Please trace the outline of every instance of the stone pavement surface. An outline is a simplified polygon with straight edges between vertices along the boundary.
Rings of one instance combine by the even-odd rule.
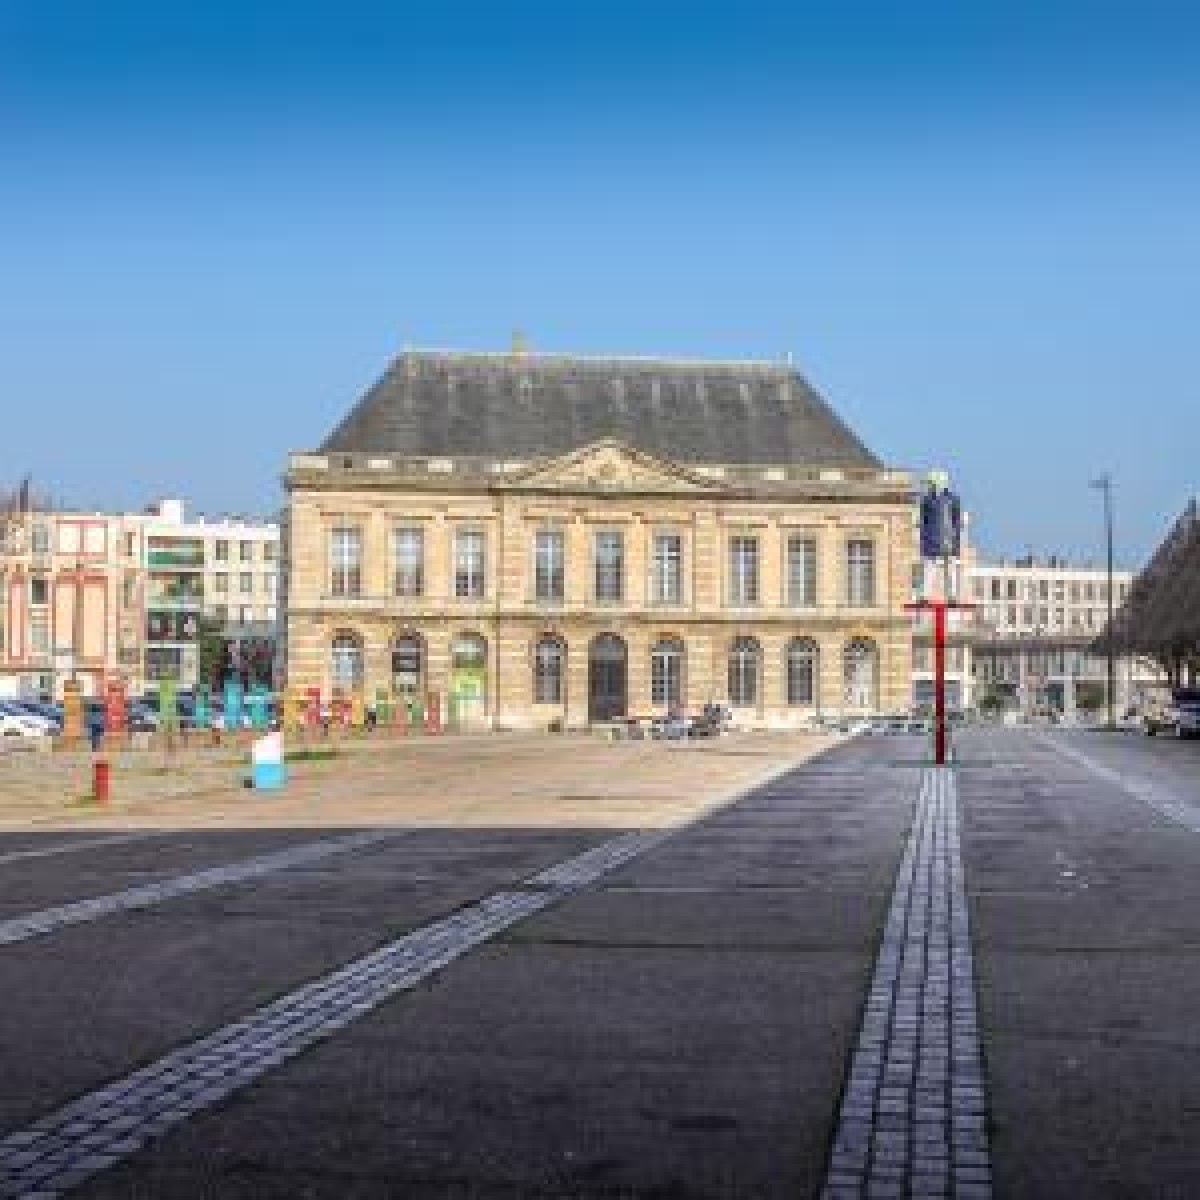
[[[857,1200],[861,1197],[953,1196],[960,1200],[987,1200],[992,1195],[984,1085],[976,1014],[974,972],[959,842],[955,772],[936,767],[923,773],[919,811],[901,864],[859,1036],[847,1079],[823,1200]]]
[[[91,755],[0,755],[0,827],[29,844],[30,830],[231,829],[414,825],[622,828],[671,825],[695,816],[713,799],[745,786],[766,772],[838,741],[831,735],[733,735],[695,742],[605,741],[595,736],[506,734],[352,738],[316,744],[315,751],[336,757],[288,763],[289,783],[282,793],[244,790],[245,754],[228,748],[125,754],[113,765],[111,802],[103,807],[79,801],[90,788]]]

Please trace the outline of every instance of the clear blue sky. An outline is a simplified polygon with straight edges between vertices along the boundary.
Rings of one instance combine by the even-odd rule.
[[[791,3],[786,5],[653,3],[306,3],[0,0],[0,481],[34,478],[74,503],[136,506],[155,493],[178,491],[207,511],[272,510],[287,451],[314,446],[403,344],[502,349],[520,327],[536,349],[794,359],[879,454],[893,463],[953,470],[987,550],[1098,552],[1100,499],[1086,481],[1105,468],[1117,477],[1118,554],[1133,565],[1144,557],[1197,485],[1197,324],[1200,294],[1200,5],[1145,2]]]

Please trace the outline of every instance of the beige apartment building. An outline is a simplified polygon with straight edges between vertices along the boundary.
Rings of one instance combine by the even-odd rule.
[[[140,684],[143,639],[144,585],[141,530],[138,519],[96,513],[21,511],[0,515],[0,695],[61,696],[64,682],[75,678],[85,695],[99,695],[107,674],[120,673]]]
[[[285,479],[289,497],[284,534],[287,682],[291,687],[437,697],[450,721],[499,728],[564,726],[722,703],[747,727],[801,724],[816,714],[906,709],[911,692],[911,617],[913,486],[910,476],[882,465],[792,367],[778,363],[694,362],[544,355],[405,352],[315,452],[292,454]]]

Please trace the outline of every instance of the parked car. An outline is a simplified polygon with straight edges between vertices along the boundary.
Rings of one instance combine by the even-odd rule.
[[[1200,687],[1178,688],[1173,691],[1170,704],[1164,708],[1147,711],[1144,718],[1144,730],[1149,737],[1161,732],[1170,732],[1180,739],[1200,736]]]
[[[46,736],[46,725],[6,701],[0,705],[0,737],[30,739]]]
[[[9,703],[22,712],[44,725],[45,731],[49,736],[56,736],[61,733],[61,720],[49,706],[30,701],[14,700]]]
[[[55,730],[55,723],[53,719],[44,714],[38,712],[24,702],[13,700],[2,700],[0,704],[1,711],[16,719],[24,721],[36,729],[40,734],[52,734]]]

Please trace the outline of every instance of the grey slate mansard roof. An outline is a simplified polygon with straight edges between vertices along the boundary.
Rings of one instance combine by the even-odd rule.
[[[614,438],[650,454],[682,463],[794,465],[877,468],[880,462],[793,367],[777,364],[578,357],[527,353],[499,354],[405,351],[320,446],[321,453],[373,453],[415,457],[475,457],[496,460],[516,460],[556,456],[605,438]]]

